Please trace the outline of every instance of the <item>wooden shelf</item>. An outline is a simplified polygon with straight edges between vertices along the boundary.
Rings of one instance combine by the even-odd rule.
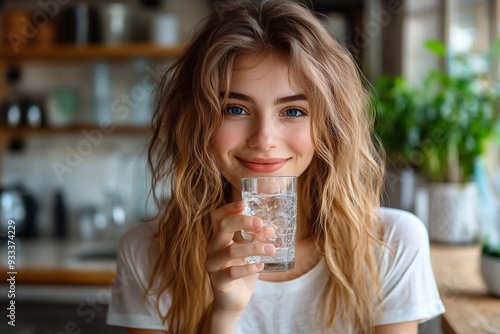
[[[130,44],[118,46],[92,45],[82,47],[78,47],[73,45],[35,46],[29,46],[21,47],[18,52],[7,46],[0,47],[0,58],[9,61],[42,60],[50,61],[59,60],[108,59],[123,59],[144,57],[149,58],[170,58],[179,56],[183,49],[182,45],[167,47],[150,44]]]
[[[72,126],[56,127],[28,128],[23,127],[17,128],[0,128],[0,138],[5,137],[10,138],[17,137],[21,137],[29,135],[45,135],[49,136],[53,135],[72,134],[79,134],[83,131],[90,131],[96,129],[100,131],[104,134],[113,135],[148,135],[152,133],[150,128],[146,126],[122,125],[115,125],[114,128],[102,128],[97,125],[70,125]]]
[[[74,269],[58,268],[54,269],[30,268],[20,270],[16,276],[16,283],[25,284],[47,284],[70,285],[74,284],[79,285],[104,285],[109,286],[113,283],[115,274],[114,269],[91,270],[75,268]],[[0,274],[0,278],[4,283],[10,276],[6,273],[10,271],[6,268],[2,268]]]

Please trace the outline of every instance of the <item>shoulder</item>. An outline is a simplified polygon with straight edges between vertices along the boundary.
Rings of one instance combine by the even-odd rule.
[[[118,252],[117,257],[118,267],[127,268],[131,271],[141,276],[146,275],[152,267],[154,258],[151,256],[158,252],[151,252],[157,239],[158,225],[158,221],[149,221],[147,222],[142,222],[128,230],[120,239],[118,246]]]
[[[426,227],[418,217],[411,213],[397,209],[381,208],[381,223],[384,230],[382,240],[386,246],[381,247],[380,260],[380,279],[382,296],[383,316],[378,324],[387,324],[418,320],[425,321],[443,313],[444,308],[440,299],[433,273],[430,258],[430,245]]]
[[[413,245],[418,246],[429,243],[427,230],[421,219],[412,213],[398,209],[388,208],[382,207],[380,211],[381,224],[383,229],[383,241],[390,246],[395,246],[403,244],[408,248]]]
[[[142,222],[131,228],[120,238],[118,248],[116,274],[107,316],[107,324],[121,327],[166,330],[166,327],[157,311],[157,303],[156,294],[148,292],[152,270],[155,264],[159,252],[155,250],[158,244],[157,238],[158,222]],[[167,296],[158,303],[161,310],[167,310],[171,298]]]
[[[147,248],[145,245],[150,245],[151,241],[156,237],[158,230],[158,221],[149,221],[147,222],[142,222],[132,227],[124,233],[124,234],[120,239],[118,246],[119,250],[127,253],[134,252],[135,250]]]
[[[381,263],[381,274],[387,278],[391,273],[399,275],[413,266],[425,266],[430,265],[430,247],[427,229],[423,223],[416,215],[402,210],[389,208],[381,208],[381,223],[383,231],[382,240],[385,244],[381,249],[380,257]]]

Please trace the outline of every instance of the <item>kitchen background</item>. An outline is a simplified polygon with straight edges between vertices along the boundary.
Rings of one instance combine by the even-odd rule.
[[[3,64],[5,75],[2,92],[5,104],[17,98],[40,107],[43,117],[32,120],[10,121],[6,111],[3,118],[0,173],[2,187],[7,188],[21,186],[33,196],[37,204],[36,235],[49,237],[54,231],[54,209],[56,198],[60,193],[68,212],[68,237],[82,237],[78,219],[90,211],[105,212],[115,205],[123,206],[124,213],[119,223],[134,224],[155,212],[154,204],[148,200],[147,175],[145,171],[145,148],[148,138],[147,122],[150,111],[150,94],[162,71],[176,56],[176,47],[186,39],[198,22],[216,3],[205,0],[187,1],[132,1],[117,3],[65,1],[6,1],[3,6],[5,29],[10,29],[4,48],[15,53],[5,53]],[[406,73],[406,77],[418,77],[423,68],[434,66],[436,61],[422,50],[422,41],[428,38],[438,38],[442,34],[440,16],[443,6],[435,1],[407,1],[404,6],[398,1],[339,1],[315,1],[316,8],[326,14],[325,21],[337,37],[349,45],[367,76],[373,80],[383,73],[395,74]],[[98,50],[94,55],[84,57],[79,55],[78,50],[97,41],[116,50],[112,55]],[[74,43],[74,47],[67,56],[50,48],[62,38],[65,43]],[[33,21],[34,34],[24,40],[22,36],[30,29],[20,17],[26,14],[18,10],[31,10],[25,15]],[[122,46],[130,43],[145,45],[144,55],[137,46],[131,53]],[[21,53],[26,40],[40,51]],[[155,26],[162,28],[162,24],[174,27],[157,36],[154,32]],[[152,45],[171,47],[153,54],[147,48]],[[54,20],[45,24],[41,14],[55,12]],[[90,28],[101,24],[101,36],[93,36],[95,29]],[[86,14],[90,22],[88,27],[79,21]],[[117,31],[111,32],[113,22],[117,24]],[[11,32],[18,24],[19,33]],[[120,19],[125,21],[120,29]]]
[[[157,208],[149,196],[146,148],[150,133],[147,126],[152,88],[162,72],[175,58],[200,19],[222,0],[144,0],[110,1],[45,0],[1,1],[1,22],[3,42],[0,52],[0,191],[3,216],[0,225],[0,237],[7,237],[7,214],[16,217],[17,266],[19,270],[34,268],[33,274],[18,285],[18,320],[15,332],[5,321],[0,322],[0,333],[47,333],[72,332],[72,321],[80,325],[83,333],[111,333],[112,329],[104,327],[105,303],[96,302],[94,298],[106,289],[106,279],[93,279],[92,272],[97,276],[113,268],[115,242],[126,229],[155,214]],[[499,16],[495,0],[314,0],[313,4],[335,36],[348,45],[368,79],[373,82],[382,74],[402,75],[416,83],[426,70],[444,65],[424,49],[424,40],[439,38],[452,47],[486,50],[500,29],[494,18]],[[93,304],[96,317],[89,321],[77,309],[81,303]],[[6,306],[8,285],[1,283],[0,300]],[[396,206],[401,204],[397,194],[386,204]],[[438,331],[430,325],[421,326],[421,332]],[[2,242],[2,254],[6,254],[7,245]],[[83,278],[74,280],[75,271]],[[55,270],[53,277],[45,269]]]
[[[133,224],[147,217],[155,209],[146,207],[147,197],[145,163],[145,145],[148,139],[147,123],[150,112],[150,94],[163,69],[176,56],[175,52],[166,52],[158,56],[142,55],[139,48],[131,53],[120,49],[122,44],[139,43],[147,48],[151,45],[174,47],[186,38],[197,22],[211,8],[208,1],[169,1],[164,4],[132,1],[125,3],[82,2],[72,1],[59,5],[57,1],[46,1],[47,6],[54,3],[54,20],[45,25],[39,24],[38,32],[30,40],[36,47],[46,49],[49,59],[38,59],[36,55],[26,61],[13,57],[5,62],[7,78],[3,92],[5,101],[17,98],[24,100],[30,99],[42,109],[44,116],[39,123],[25,126],[31,130],[22,132],[23,124],[9,125],[8,117],[4,116],[4,129],[1,180],[4,188],[20,184],[36,199],[38,210],[36,217],[39,236],[50,236],[54,229],[54,209],[56,194],[61,193],[68,212],[68,237],[76,237],[80,235],[78,218],[90,211],[106,211],[110,206],[119,205],[125,210],[119,224]],[[7,1],[4,5],[4,20],[19,14],[20,9],[33,11],[30,17],[47,10],[36,1]],[[49,51],[52,43],[57,43],[58,33],[74,29],[74,34],[66,38],[74,40],[76,54],[50,59],[58,51]],[[103,46],[113,46],[116,50],[116,58],[103,53],[84,59],[79,58],[78,49],[95,42],[100,39]],[[156,41],[151,22],[170,25],[174,28],[165,32],[171,37],[159,36]],[[49,24],[56,41],[35,39]],[[102,32],[106,24],[110,27],[99,36],[92,37],[92,28],[100,23]],[[90,22],[80,23],[86,12]],[[24,25],[22,19],[16,18],[16,24]],[[22,40],[15,46],[24,47]],[[21,34],[10,34],[13,39]]]

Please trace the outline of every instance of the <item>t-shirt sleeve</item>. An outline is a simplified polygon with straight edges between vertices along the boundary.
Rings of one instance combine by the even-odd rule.
[[[386,240],[392,251],[384,251],[381,270],[382,298],[383,317],[378,323],[379,325],[410,321],[424,322],[444,313],[444,307],[441,300],[434,277],[430,260],[430,248],[427,230],[419,218],[410,213],[393,209],[386,209],[383,219],[386,230]]]
[[[117,263],[115,282],[111,291],[111,297],[106,320],[106,324],[130,328],[154,329],[159,330],[166,330],[167,327],[163,324],[159,315],[156,309],[156,295],[149,294],[145,295],[146,290],[148,286],[150,276],[151,266],[153,262],[149,248],[154,239],[155,228],[156,224],[148,222],[149,223],[141,223],[127,231],[118,244]],[[167,295],[162,302],[160,307],[165,308],[170,301]]]

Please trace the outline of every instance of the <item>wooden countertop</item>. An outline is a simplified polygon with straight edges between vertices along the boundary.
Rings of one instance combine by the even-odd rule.
[[[116,249],[116,241],[89,241],[85,242],[76,240],[60,241],[50,239],[22,240],[16,239],[15,244],[15,266],[13,271],[8,268],[7,257],[8,246],[6,240],[0,241],[0,279],[3,285],[10,276],[9,272],[15,272],[16,284],[42,284],[73,285],[109,285],[113,282],[116,262],[112,256]],[[99,254],[102,258],[88,257],[89,254]],[[80,257],[85,254],[87,257]]]
[[[431,258],[433,270],[446,311],[443,317],[443,330],[445,334],[500,334],[500,299],[489,295],[485,284],[480,273],[480,246],[476,245],[470,246],[454,246],[431,244]]]
[[[469,246],[452,246],[431,244],[431,259],[434,273],[436,280],[446,312],[443,316],[443,329],[445,334],[500,334],[500,299],[490,296],[480,274],[480,249],[479,245]],[[32,241],[16,240],[16,284],[77,285],[100,286],[109,286],[114,279],[115,265],[115,260],[111,258],[96,260],[78,260],[77,255],[85,254],[89,252],[108,253],[116,248],[116,241],[96,241],[92,242],[70,241],[63,242],[47,239],[41,239]],[[7,256],[7,242],[0,242],[0,279],[3,285],[9,276],[6,260]]]

